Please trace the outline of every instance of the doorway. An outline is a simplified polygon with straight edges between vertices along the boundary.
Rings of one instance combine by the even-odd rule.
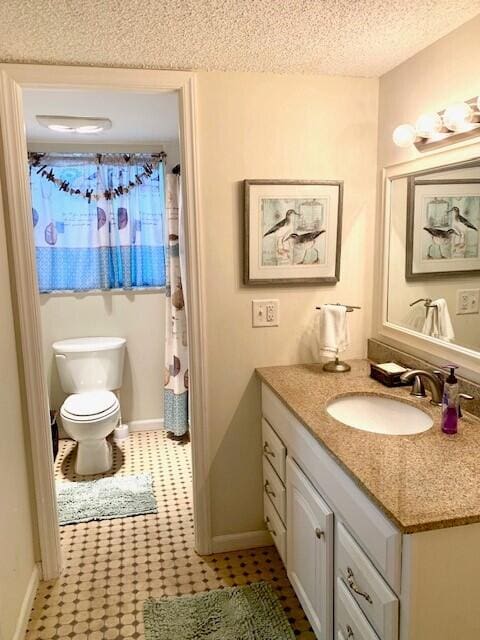
[[[51,462],[52,448],[49,417],[48,388],[44,354],[42,353],[41,308],[39,301],[34,247],[31,235],[31,208],[26,164],[27,148],[24,130],[23,102],[29,91],[57,90],[152,94],[177,93],[179,108],[179,154],[182,166],[183,201],[185,209],[185,238],[189,287],[186,302],[189,318],[190,368],[189,382],[191,414],[193,467],[192,474],[192,500],[195,547],[200,554],[210,553],[210,529],[206,438],[204,426],[206,418],[203,327],[202,284],[195,147],[195,79],[193,74],[179,72],[152,72],[11,65],[1,65],[2,84],[1,117],[4,160],[4,197],[10,229],[10,258],[13,274],[25,386],[24,398],[32,447],[32,462],[42,576],[46,581],[55,578],[61,573],[62,559],[57,522],[57,510],[54,476]],[[159,391],[161,395],[163,381],[159,380]]]

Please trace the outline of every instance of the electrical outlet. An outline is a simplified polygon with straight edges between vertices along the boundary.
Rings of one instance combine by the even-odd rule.
[[[252,327],[262,327],[279,326],[279,300],[252,300]]]
[[[470,314],[478,314],[480,310],[480,289],[467,289],[463,290],[457,290],[457,304],[456,313],[457,315]]]

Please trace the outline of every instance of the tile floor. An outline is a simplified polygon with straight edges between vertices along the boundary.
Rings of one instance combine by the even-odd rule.
[[[277,551],[272,547],[200,557],[193,550],[193,521],[191,495],[191,468],[190,445],[169,440],[162,430],[132,434],[127,442],[114,447],[113,473],[122,475],[149,472],[153,474],[159,513],[155,514],[71,525],[61,527],[61,541],[64,560],[64,571],[59,581],[41,583],[34,605],[26,638],[30,640],[60,639],[87,640],[135,639],[144,637],[143,604],[148,597],[175,596],[262,580],[270,582],[278,594],[297,637],[303,640],[314,640],[314,636],[288,581]],[[62,439],[55,467],[56,477],[64,481],[75,480],[73,461],[74,442]]]

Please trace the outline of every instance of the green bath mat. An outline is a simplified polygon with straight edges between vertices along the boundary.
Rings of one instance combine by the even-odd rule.
[[[145,640],[294,640],[295,636],[277,597],[268,583],[260,582],[252,585],[220,589],[188,596],[146,600],[144,608]]]
[[[90,521],[117,518],[158,512],[153,489],[152,476],[149,474],[109,477],[90,481],[66,482],[56,482],[59,524],[63,525]]]

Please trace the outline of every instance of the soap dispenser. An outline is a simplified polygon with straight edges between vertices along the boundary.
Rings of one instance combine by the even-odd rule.
[[[455,375],[455,370],[457,367],[453,365],[449,365],[443,368],[451,370],[444,384],[442,408],[442,416],[441,425],[442,431],[446,434],[452,435],[457,433],[457,427],[458,423],[460,402],[458,381]]]

